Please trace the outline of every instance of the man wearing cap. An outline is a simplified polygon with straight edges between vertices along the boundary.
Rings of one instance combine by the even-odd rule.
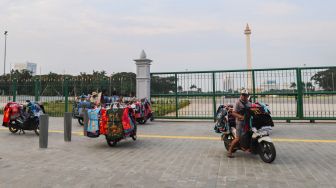
[[[240,97],[235,104],[233,109],[232,114],[236,119],[236,136],[234,140],[231,143],[229,150],[227,154],[228,157],[233,158],[232,152],[234,148],[237,144],[238,143],[243,132],[243,129],[245,125],[245,121],[244,118],[246,114],[248,109],[251,107],[251,103],[249,100],[249,95],[248,90],[244,89],[243,89],[240,94],[241,94]]]
[[[94,104],[95,105],[99,105],[97,104],[101,101],[100,100],[98,97],[98,93],[96,92],[92,92],[90,99],[90,102]]]

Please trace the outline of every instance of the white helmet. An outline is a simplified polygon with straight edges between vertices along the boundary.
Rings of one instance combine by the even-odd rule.
[[[240,93],[242,95],[249,95],[249,93],[247,89],[242,89]]]

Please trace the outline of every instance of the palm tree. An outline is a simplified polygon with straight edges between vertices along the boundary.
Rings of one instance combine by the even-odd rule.
[[[311,82],[307,82],[306,84],[306,88],[308,91],[312,91],[313,90],[313,86]]]
[[[193,83],[190,87],[191,90],[196,89],[198,87],[194,84]]]
[[[292,82],[290,86],[290,88],[291,88],[295,89],[297,86],[295,82]]]
[[[182,86],[178,86],[177,90],[179,90],[177,91],[181,93],[183,91],[183,87]]]

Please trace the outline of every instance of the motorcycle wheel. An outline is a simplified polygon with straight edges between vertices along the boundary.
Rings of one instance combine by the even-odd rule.
[[[132,141],[136,141],[137,137],[136,135],[132,135],[131,138],[134,140]]]
[[[234,137],[231,133],[229,134],[225,134],[223,138],[224,144],[225,147],[228,152],[229,150],[229,148],[231,143],[234,139]],[[237,149],[233,149],[232,153],[233,151],[233,153],[236,152]]]
[[[80,125],[84,125],[83,118],[79,117],[78,120],[78,122]]]
[[[39,127],[37,127],[34,131],[37,136],[39,136]]]
[[[273,143],[265,141],[263,141],[259,143],[258,151],[260,156],[260,157],[264,162],[269,163],[273,162],[276,156],[276,151]]]
[[[139,119],[138,122],[140,124],[145,124],[147,120],[143,119]]]
[[[9,131],[13,133],[19,132],[18,131],[19,129],[10,125],[9,127]]]

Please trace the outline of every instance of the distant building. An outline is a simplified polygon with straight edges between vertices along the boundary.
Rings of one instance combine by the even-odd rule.
[[[278,90],[280,89],[279,84],[277,84],[276,80],[267,80],[262,84],[260,86],[262,91]]]
[[[15,63],[14,66],[14,70],[22,71],[23,70],[27,70],[31,72],[34,77],[36,74],[37,64],[35,63],[27,62],[25,63]]]

